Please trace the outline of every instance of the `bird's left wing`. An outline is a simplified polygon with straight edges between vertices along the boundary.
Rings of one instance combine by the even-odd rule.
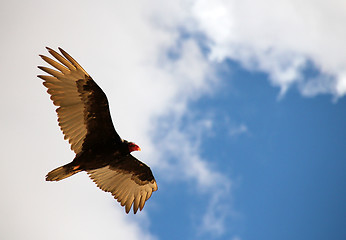
[[[158,189],[157,184],[149,167],[144,164],[131,155],[129,154],[120,159],[116,163],[112,163],[102,168],[87,171],[90,177],[97,185],[101,189],[112,194],[123,207],[124,205],[127,214],[130,210],[133,203],[133,212],[136,213],[138,209],[142,210],[147,200],[151,197],[152,193]]]

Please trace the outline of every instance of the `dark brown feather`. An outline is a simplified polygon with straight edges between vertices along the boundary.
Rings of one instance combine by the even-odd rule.
[[[107,192],[109,192],[124,206],[127,213],[130,211],[132,204],[134,213],[136,213],[138,209],[142,210],[146,201],[150,198],[152,193],[158,189],[157,184],[149,167],[144,164],[129,154],[119,159],[119,162],[113,162],[105,167],[87,171],[90,177],[98,186],[98,187]]]

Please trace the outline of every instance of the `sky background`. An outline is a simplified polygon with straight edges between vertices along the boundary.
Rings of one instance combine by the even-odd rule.
[[[346,29],[346,2],[342,0],[284,0],[236,1],[232,0],[122,1],[0,1],[0,57],[1,87],[0,102],[1,160],[0,239],[151,239],[212,239],[233,240],[346,239],[346,145]],[[58,127],[55,109],[37,75],[41,73],[36,65],[45,65],[37,54],[48,54],[45,45],[55,49],[61,47],[71,54],[95,80],[108,96],[114,125],[121,136],[138,144],[142,150],[133,154],[151,167],[160,189],[153,194],[142,212],[128,215],[109,193],[103,193],[83,172],[57,183],[45,182],[44,177],[49,171],[72,160],[74,156]]]

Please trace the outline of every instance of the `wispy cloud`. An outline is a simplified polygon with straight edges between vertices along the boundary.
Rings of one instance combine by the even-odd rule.
[[[235,236],[231,239],[234,240],[240,240],[242,239],[238,236]]]
[[[238,136],[242,134],[248,133],[248,128],[245,124],[241,123],[240,125],[232,126],[231,127],[229,131],[229,134],[233,137]]]
[[[194,128],[188,125],[192,125],[196,127],[202,126],[197,122],[189,122],[183,121],[184,126],[178,125],[170,125],[169,131],[163,131],[163,135],[160,136],[160,149],[164,149],[161,159],[168,156],[172,159],[164,165],[161,165],[167,177],[174,181],[191,181],[195,183],[196,189],[200,194],[206,196],[208,204],[204,207],[205,211],[201,211],[202,216],[198,216],[199,221],[194,224],[198,226],[197,232],[219,236],[226,232],[226,219],[229,218],[234,210],[230,199],[232,198],[232,180],[215,169],[215,167],[212,163],[213,159],[205,159],[200,156],[199,145],[201,136],[194,131],[189,131]]]
[[[226,181],[220,182],[216,184],[221,184],[221,186],[218,186],[218,190],[214,191],[209,203],[206,211],[202,219],[202,223],[200,226],[200,231],[203,233],[208,233],[213,235],[211,236],[220,236],[226,232],[227,228],[226,219],[230,217],[231,214],[234,210],[231,201],[232,197],[231,196],[231,188],[232,184],[228,178]],[[227,201],[224,200],[227,199]]]

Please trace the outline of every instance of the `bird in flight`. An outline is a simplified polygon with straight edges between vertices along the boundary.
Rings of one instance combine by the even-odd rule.
[[[39,66],[37,67],[49,75],[38,75],[38,77],[44,80],[43,85],[47,88],[53,102],[58,108],[56,109],[59,125],[64,135],[64,138],[71,144],[71,148],[76,155],[72,162],[57,168],[49,172],[46,177],[46,181],[59,181],[82,171],[86,171],[89,176],[102,191],[110,192],[125,209],[128,214],[133,205],[133,212],[136,213],[138,209],[142,210],[147,200],[151,197],[152,193],[158,189],[155,179],[149,167],[131,155],[131,151],[138,151],[141,149],[135,143],[124,140],[119,136],[114,127],[111,119],[107,97],[102,90],[85,70],[66,52],[62,48],[59,53],[47,47],[48,51],[56,60],[40,54],[41,58],[55,69]]]

